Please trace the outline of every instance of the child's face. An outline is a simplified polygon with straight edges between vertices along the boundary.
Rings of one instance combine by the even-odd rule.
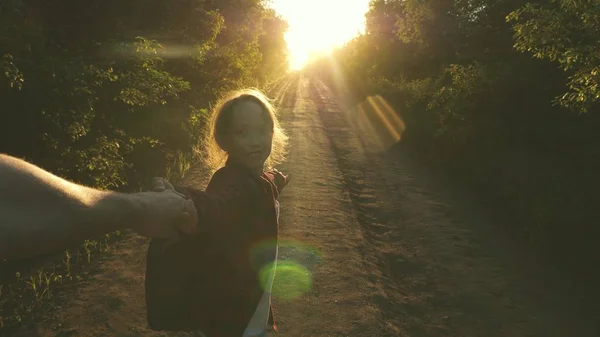
[[[227,150],[229,158],[233,161],[252,170],[262,170],[265,162],[270,154],[272,146],[272,129],[269,124],[262,107],[257,103],[250,101],[244,101],[237,105],[232,112],[227,136],[225,137]]]

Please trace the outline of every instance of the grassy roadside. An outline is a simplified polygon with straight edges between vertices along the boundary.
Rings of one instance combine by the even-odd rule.
[[[50,254],[39,258],[2,265],[2,269],[0,289],[0,334],[18,326],[34,318],[43,308],[46,303],[53,300],[56,294],[66,287],[85,279],[94,268],[99,259],[110,250],[112,245],[122,236],[120,231],[107,234],[103,237],[84,241],[80,246],[72,247],[60,253]]]

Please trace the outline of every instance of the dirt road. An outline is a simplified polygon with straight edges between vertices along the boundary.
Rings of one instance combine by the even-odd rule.
[[[282,88],[280,110],[283,125],[292,139],[289,160],[279,169],[293,174],[293,180],[281,197],[282,259],[288,262],[279,272],[276,282],[275,315],[282,337],[295,336],[473,336],[544,336],[600,336],[597,323],[589,318],[599,316],[588,312],[588,316],[576,315],[572,293],[554,291],[554,285],[546,285],[531,261],[523,258],[494,227],[485,214],[478,214],[475,204],[435,185],[408,159],[399,154],[384,154],[373,151],[369,138],[352,127],[352,115],[336,103],[326,86],[301,77]],[[186,336],[153,332],[146,329],[143,286],[144,264],[147,240],[132,236],[117,245],[110,256],[101,263],[102,271],[70,292],[61,294],[61,304],[42,321],[24,332],[24,336]]]

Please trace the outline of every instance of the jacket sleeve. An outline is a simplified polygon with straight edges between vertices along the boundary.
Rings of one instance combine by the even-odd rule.
[[[189,187],[181,187],[177,186],[176,190],[192,200],[198,212],[198,218],[199,224],[198,229],[200,234],[204,230],[226,232],[240,228],[231,228],[247,217],[259,196],[258,187],[251,177],[224,170],[220,170],[215,173],[205,191]]]

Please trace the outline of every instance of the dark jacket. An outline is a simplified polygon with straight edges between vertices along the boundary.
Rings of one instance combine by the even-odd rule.
[[[148,322],[151,328],[157,330],[182,331],[199,330],[211,337],[241,337],[263,294],[259,274],[262,268],[266,268],[275,260],[275,249],[278,238],[278,225],[275,202],[286,181],[280,174],[267,172],[258,177],[251,176],[244,168],[229,163],[214,174],[205,192],[191,187],[177,187],[176,189],[193,200],[198,212],[198,232],[195,236],[173,241],[152,239],[148,250],[146,276],[146,295]],[[269,317],[269,328],[276,331],[272,310]]]

